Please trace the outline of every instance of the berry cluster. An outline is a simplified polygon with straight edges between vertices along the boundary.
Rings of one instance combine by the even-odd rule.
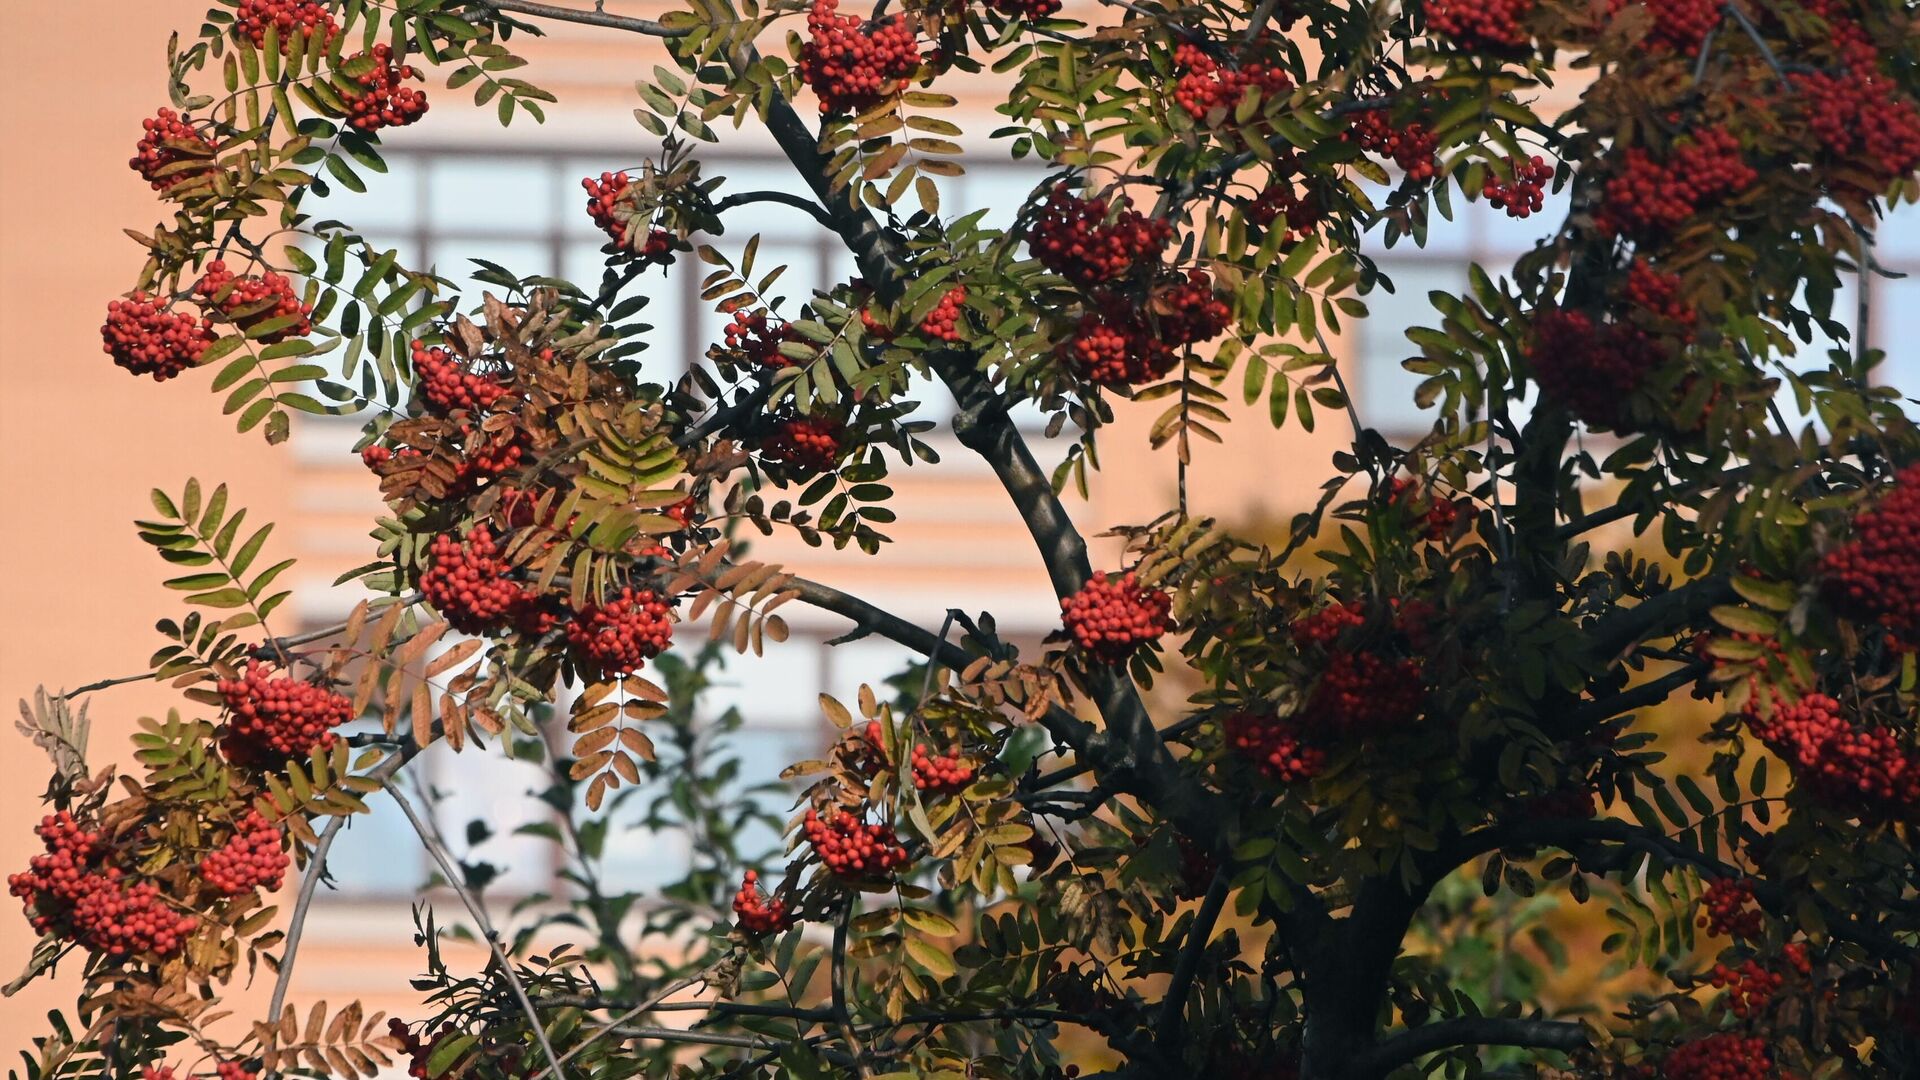
[[[1695,308],[1683,295],[1683,283],[1679,276],[1657,270],[1643,259],[1636,259],[1630,267],[1625,282],[1624,293],[1630,315],[1646,322],[1651,328],[1672,334],[1683,342],[1691,340],[1697,319]]]
[[[1510,218],[1523,219],[1543,209],[1545,187],[1553,179],[1554,171],[1538,154],[1524,160],[1516,157],[1508,159],[1511,179],[1503,180],[1491,172],[1483,184],[1482,193],[1489,205],[1505,211]]]
[[[1183,278],[1155,292],[1150,298],[1148,307],[1155,317],[1153,323],[1157,338],[1175,347],[1211,341],[1224,333],[1232,321],[1232,309],[1216,290],[1211,275],[1204,270],[1188,270]]]
[[[1271,714],[1241,711],[1226,716],[1224,725],[1227,743],[1236,753],[1253,764],[1270,779],[1282,784],[1292,784],[1312,779],[1325,767],[1326,753],[1307,742],[1305,733],[1295,719]]]
[[[731,320],[722,333],[726,350],[739,354],[746,366],[774,371],[793,365],[796,361],[780,352],[780,345],[784,342],[799,340],[790,323],[771,323],[765,310],[750,311],[740,310],[733,313]]]
[[[1263,187],[1247,207],[1246,216],[1249,221],[1263,228],[1268,228],[1280,221],[1285,222],[1289,240],[1303,239],[1312,232],[1325,217],[1325,206],[1311,188],[1302,193],[1291,181],[1277,180]]]
[[[1697,54],[1706,35],[1722,18],[1723,6],[1716,0],[1609,0],[1608,15],[1613,17],[1630,4],[1642,2],[1652,16],[1652,27],[1644,42],[1653,49],[1693,56]]]
[[[806,813],[803,822],[803,835],[829,872],[843,878],[861,879],[885,875],[909,865],[909,855],[892,828],[885,824],[868,823],[846,810],[833,809],[825,817],[811,807]]]
[[[933,340],[951,343],[960,341],[962,336],[959,326],[967,293],[965,286],[955,286],[944,293],[941,299],[922,321],[919,328],[921,334]]]
[[[819,417],[799,417],[782,420],[762,443],[760,448],[763,459],[785,467],[803,475],[822,473],[830,470],[838,463],[843,451],[842,441],[843,427],[835,421]]]
[[[1112,580],[1105,571],[1095,573],[1079,590],[1061,601],[1064,625],[1076,645],[1101,663],[1118,664],[1132,655],[1139,646],[1155,641],[1171,629],[1171,596],[1162,590],[1140,584],[1132,571]]]
[[[338,32],[338,27],[325,5],[317,0],[238,0],[233,30],[237,38],[247,40],[257,48],[263,47],[268,26],[276,27],[282,52],[290,48],[296,36],[308,36],[308,51],[316,44],[322,48],[329,46]]]
[[[438,346],[429,347],[416,338],[411,344],[411,358],[419,392],[429,412],[442,416],[457,412],[476,412],[488,410],[510,391],[498,379],[468,371],[463,359]]]
[[[1237,108],[1249,88],[1255,90],[1263,103],[1292,92],[1294,86],[1288,74],[1276,65],[1256,61],[1232,68],[1224,67],[1197,45],[1183,43],[1175,51],[1174,61],[1182,71],[1175,82],[1174,93],[1176,101],[1195,121],[1218,123]]]
[[[1878,504],[1854,517],[1851,540],[1829,551],[1822,560],[1823,593],[1839,614],[1851,620],[1880,624],[1903,642],[1920,641],[1920,463],[1901,469]]]
[[[352,700],[319,685],[276,674],[268,664],[250,660],[243,678],[219,680],[218,691],[229,714],[221,749],[230,761],[241,765],[264,767],[332,748],[336,737],[332,729],[353,720]]]
[[[214,146],[180,115],[168,108],[160,108],[156,116],[142,121],[143,133],[129,164],[155,191],[166,192],[177,185],[203,175],[210,170]]]
[[[737,925],[748,934],[759,936],[782,931],[793,925],[793,918],[788,912],[785,900],[777,897],[767,898],[758,887],[758,874],[752,870],[746,870],[742,883],[732,902],[732,908],[735,913]]]
[[[1416,659],[1383,657],[1371,651],[1337,650],[1328,654],[1301,716],[1311,726],[1356,737],[1391,731],[1405,725],[1418,715],[1424,701],[1425,690],[1422,665]]]
[[[1743,159],[1738,139],[1722,127],[1697,131],[1690,139],[1676,144],[1664,161],[1656,159],[1640,146],[1626,148],[1615,171],[1604,184],[1602,203],[1595,216],[1595,226],[1604,236],[1624,235],[1646,239],[1658,238],[1692,217],[1701,207],[1744,190],[1756,181],[1758,173]]]
[[[106,320],[101,329],[104,350],[117,365],[136,375],[150,375],[157,381],[165,381],[196,365],[205,351],[217,338],[209,319],[170,311],[144,292],[136,291],[128,299],[109,301]]]
[[[1156,380],[1172,369],[1179,355],[1156,337],[1140,319],[1135,305],[1123,298],[1110,297],[1080,316],[1070,335],[1056,345],[1056,356],[1080,378],[1102,386],[1133,386]]]
[[[814,0],[807,18],[810,40],[803,46],[800,61],[800,78],[819,96],[821,113],[856,113],[876,105],[897,90],[900,84],[920,66],[922,59],[913,32],[904,18],[896,14],[865,28],[858,17],[837,15],[838,0]]]
[[[1716,878],[1708,883],[1701,897],[1702,913],[1695,922],[1713,935],[1725,935],[1740,940],[1755,940],[1763,935],[1764,913],[1753,904],[1754,882],[1748,878]]]
[[[410,1030],[405,1022],[397,1018],[391,1018],[388,1023],[388,1035],[399,1044],[399,1051],[408,1058],[406,1075],[414,1080],[427,1080],[432,1075],[429,1066],[435,1052],[443,1042],[460,1034],[457,1029],[449,1025],[443,1026],[429,1038],[425,1039]]]
[[[1400,476],[1392,480],[1388,498],[1388,506],[1403,509],[1417,516],[1422,524],[1424,537],[1431,541],[1442,541],[1450,535],[1459,515],[1458,503],[1451,499],[1428,491],[1422,492],[1416,489],[1415,480]]]
[[[1592,427],[1617,427],[1626,419],[1626,398],[1669,358],[1660,345],[1636,327],[1620,323],[1597,323],[1584,312],[1550,308],[1536,315],[1529,357],[1543,394]]]
[[[216,1063],[215,1080],[254,1080],[260,1070],[258,1065],[254,1063],[228,1060]]]
[[[1588,820],[1598,815],[1598,808],[1593,788],[1585,783],[1572,783],[1524,800],[1520,804],[1524,818],[1571,821]]]
[[[262,888],[270,892],[280,888],[290,859],[283,849],[283,831],[254,809],[237,824],[234,834],[224,845],[205,856],[199,864],[200,875],[216,889],[228,895],[238,895]]]
[[[672,636],[672,604],[651,589],[625,586],[617,597],[606,603],[591,603],[577,611],[566,627],[566,637],[576,665],[585,672],[607,677],[631,674],[641,669],[646,660],[657,656],[670,645]]]
[[[1792,79],[1804,102],[1810,127],[1829,157],[1859,166],[1881,186],[1912,173],[1920,163],[1920,110],[1876,72],[1876,52],[1870,44],[1864,56],[1853,58],[1845,72],[1835,74],[1819,71],[1793,74]]]
[[[1890,728],[1856,726],[1844,716],[1840,702],[1824,694],[1814,693],[1792,703],[1775,703],[1771,716],[1749,711],[1746,720],[1754,735],[1792,768],[1797,783],[1821,799],[1834,804],[1884,812],[1920,805],[1920,765],[1908,754]]]
[[[1142,265],[1157,265],[1174,232],[1167,222],[1150,218],[1122,204],[1116,211],[1107,198],[1080,199],[1064,184],[1056,185],[1041,205],[1029,231],[1029,242],[1034,254],[1044,266],[1080,288],[1091,288],[1120,281]]]
[[[1730,1032],[1722,1032],[1680,1044],[1665,1056],[1659,1075],[1665,1080],[1767,1080],[1773,1075],[1772,1063],[1763,1038],[1746,1037]]]
[[[1174,895],[1180,900],[1198,900],[1206,894],[1219,870],[1220,862],[1214,853],[1182,833],[1176,833],[1174,837],[1176,852],[1179,860],[1178,877],[1173,886]]]
[[[1354,114],[1349,130],[1341,136],[1351,140],[1364,150],[1392,160],[1405,174],[1408,180],[1419,182],[1431,179],[1438,169],[1435,157],[1439,137],[1421,122],[1412,122],[1403,127],[1394,128],[1387,109],[1365,109]]]
[[[1425,0],[1424,9],[1427,29],[1433,34],[1447,38],[1463,49],[1503,53],[1525,48],[1532,38],[1531,31],[1524,25],[1534,9],[1534,0]]]
[[[193,290],[205,306],[217,311],[243,333],[254,336],[257,328],[274,321],[289,320],[286,324],[267,331],[256,338],[261,344],[273,344],[295,336],[306,336],[311,333],[311,305],[300,301],[287,277],[271,271],[259,276],[232,274],[221,259],[210,262]]]
[[[1331,648],[1342,633],[1348,629],[1365,624],[1365,608],[1359,601],[1350,601],[1331,605],[1301,617],[1290,624],[1290,635],[1297,646],[1304,648],[1316,647],[1324,649]]]
[[[419,586],[423,597],[457,630],[471,635],[494,632],[518,614],[531,598],[525,589],[509,577],[511,569],[487,525],[477,525],[460,538],[450,533],[436,535],[429,546],[427,569],[420,575]]]
[[[932,794],[949,794],[961,791],[971,784],[975,776],[975,769],[963,760],[957,749],[949,749],[937,755],[931,753],[925,744],[916,744],[911,751],[910,763],[915,789]]]
[[[1754,959],[1748,959],[1737,967],[1717,962],[1706,979],[1709,985],[1725,991],[1727,1004],[1736,1017],[1747,1018],[1754,1011],[1764,1008],[1785,983],[1785,975],[1764,966]],[[1805,945],[1789,945],[1788,950],[1797,950],[1804,965]]]
[[[346,122],[351,127],[367,132],[410,125],[422,117],[429,109],[425,91],[406,83],[424,79],[411,65],[394,63],[391,46],[381,42],[369,52],[359,53],[347,60],[345,66],[349,71],[367,65],[367,71],[345,77],[339,95],[347,110]]]
[[[595,225],[607,233],[616,246],[624,250],[628,248],[628,227],[616,212],[617,204],[631,182],[627,172],[603,172],[598,178],[586,177],[581,184],[588,194],[587,210]],[[664,265],[673,262],[674,241],[671,233],[661,228],[650,228],[636,255],[642,263]]]
[[[44,818],[36,830],[46,851],[30,860],[28,870],[8,877],[9,892],[22,900],[26,914],[38,934],[56,934],[114,959],[150,954],[163,958],[174,955],[198,926],[198,919],[169,908],[152,882],[127,884],[119,867],[99,865],[106,852],[101,836],[82,828],[70,814],[64,811]]]

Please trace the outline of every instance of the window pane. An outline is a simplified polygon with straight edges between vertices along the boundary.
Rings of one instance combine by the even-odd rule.
[[[532,157],[520,162],[495,156],[446,157],[435,161],[427,178],[428,222],[434,229],[540,234],[554,227],[556,214],[555,171],[547,159]]]
[[[1400,363],[1419,351],[1404,335],[1413,326],[1436,326],[1440,320],[1427,295],[1435,289],[1457,294],[1466,287],[1466,265],[1456,262],[1420,262],[1382,259],[1381,268],[1397,288],[1393,294],[1379,288],[1365,298],[1370,311],[1367,317],[1356,321],[1358,375],[1355,388],[1356,404],[1366,424],[1390,432],[1426,427],[1428,421],[1414,406],[1413,393],[1424,377],[1405,370]]]
[[[1501,264],[1533,248],[1540,240],[1550,237],[1567,217],[1570,209],[1569,191],[1564,190],[1559,193],[1546,193],[1543,209],[1525,218],[1515,218],[1481,200],[1474,202],[1471,212],[1476,218],[1474,225],[1479,237],[1480,252],[1483,264]]]
[[[331,190],[327,199],[307,199],[301,207],[319,219],[338,219],[360,232],[380,230],[410,230],[419,222],[420,160],[415,154],[393,153],[385,158],[390,171],[381,174],[357,165],[355,171],[364,181],[367,191],[362,194],[350,191],[336,181],[329,181]]]
[[[1900,391],[1903,397],[1920,397],[1920,277],[1880,281],[1876,290],[1876,305],[1872,313],[1875,343],[1886,351],[1886,357],[1876,374],[1877,380]]]
[[[768,642],[764,655],[728,656],[725,670],[715,676],[713,685],[701,701],[701,712],[715,716],[736,707],[750,725],[775,723],[812,725],[819,720],[817,698],[822,689],[822,641],[798,633],[784,643]]]

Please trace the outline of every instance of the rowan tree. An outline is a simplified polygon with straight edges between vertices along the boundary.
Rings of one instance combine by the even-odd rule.
[[[165,208],[126,296],[106,303],[105,352],[135,375],[212,385],[240,426],[283,441],[293,412],[366,413],[360,454],[387,504],[344,625],[277,636],[280,563],[219,487],[156,493],[139,533],[173,566],[191,613],[164,621],[150,676],[179,689],[179,709],[141,724],[132,772],[89,771],[79,698],[119,679],[28,703],[26,726],[55,762],[42,855],[9,882],[43,939],[26,977],[63,962],[85,968],[85,998],[28,1057],[28,1076],[355,1075],[403,1059],[414,1076],[1213,1076],[1564,1075],[1676,1079],[1912,1075],[1919,1070],[1916,647],[1920,640],[1920,438],[1863,340],[1869,310],[1832,310],[1842,278],[1874,274],[1873,231],[1920,165],[1914,24],[1887,0],[1433,0],[1404,4],[1110,0],[1067,15],[1056,2],[675,4],[659,20],[521,0],[232,0],[168,53],[170,101],[145,122],[131,166]],[[505,122],[549,108],[512,47],[559,21],[652,40],[667,62],[637,74],[651,156],[585,179],[582,211],[609,235],[599,283],[484,275],[488,295],[466,296],[306,205],[378,168],[384,129],[432,121],[463,86]],[[873,551],[886,541],[890,468],[938,468],[908,394],[916,377],[940,381],[958,402],[951,431],[1006,487],[1062,605],[1059,633],[1022,653],[981,613],[956,608],[938,631],[743,555],[742,528]],[[397,799],[494,963],[455,971],[422,915],[427,1015],[285,1007],[302,924],[342,824],[376,799]],[[784,852],[752,852],[739,825],[760,811],[725,784],[728,722],[697,723],[692,707],[719,647],[670,653],[691,622],[741,650],[780,649],[787,603],[819,606],[925,656],[925,664],[823,708],[841,733],[824,760],[803,762]],[[1184,479],[1194,440],[1224,441],[1234,387],[1278,424],[1350,423],[1317,502],[1263,543],[1172,505],[1150,522],[1111,522],[1125,557],[1097,567],[1064,509],[1114,416],[1155,411],[1150,438]],[[1390,284],[1362,246],[1413,243],[1474,198],[1525,217],[1552,191],[1572,210],[1514,265],[1482,268],[1411,337],[1429,433],[1399,446],[1360,426],[1325,340]],[[574,894],[496,923],[483,867],[462,861],[395,780],[430,743],[546,763]],[[1605,908],[1611,955],[1648,990],[1554,1001],[1537,976],[1483,979],[1469,949],[1495,906],[1532,926],[1541,964],[1559,947],[1538,915],[1541,900]],[[1048,172],[1004,230],[928,182],[964,169],[948,87],[969,79],[1005,91],[998,139]],[[791,303],[772,295],[774,271],[706,244],[757,201],[813,216],[852,252],[860,277]],[[715,839],[686,878],[647,900],[602,889],[603,813],[653,779],[673,786],[652,813]],[[732,325],[683,379],[643,380],[646,290],[658,274],[694,274]],[[702,164],[720,124],[765,126],[796,173],[791,191],[734,190]],[[1654,751],[1647,711],[1687,694],[1715,702],[1694,767]],[[276,986],[259,1023],[214,1023],[224,986],[267,963]],[[1074,446],[1050,476],[1009,416],[1036,406]],[[1573,80],[1570,108],[1535,111],[1550,80]]]

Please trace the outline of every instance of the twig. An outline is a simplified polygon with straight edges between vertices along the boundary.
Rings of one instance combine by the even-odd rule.
[[[547,1060],[549,1070],[557,1080],[567,1080],[559,1059],[547,1037],[544,1027],[495,930],[480,901],[463,882],[451,856],[440,839],[436,828],[422,818],[411,802],[389,778],[382,778],[382,785],[401,810],[440,869],[449,886],[457,895],[485,938],[529,1025]]]
[[[1166,1048],[1176,1054],[1183,1028],[1182,1024],[1187,996],[1198,970],[1199,962],[1223,907],[1228,891],[1230,862],[1223,861],[1216,870],[1207,892],[1188,930],[1188,939],[1175,965],[1155,1024],[1156,1042],[1166,1042]]]
[[[657,37],[670,38],[686,36],[691,29],[670,28],[651,20],[608,14],[598,8],[589,11],[524,0],[475,0],[476,5],[498,11],[621,30]]]
[[[1382,1042],[1356,1056],[1348,1069],[1347,1075],[1359,1077],[1383,1076],[1400,1066],[1410,1063],[1425,1054],[1456,1046],[1512,1046],[1567,1051],[1589,1045],[1588,1029],[1576,1022],[1494,1017],[1461,1017],[1415,1027]]]
[[[736,207],[758,202],[771,202],[789,206],[806,212],[822,225],[830,230],[834,228],[833,220],[825,209],[813,201],[791,192],[765,190],[737,193],[726,196],[715,202],[711,208],[717,214]]]
[[[557,1076],[559,1067],[589,1047],[592,1043],[609,1034],[619,1034],[618,1028],[627,1021],[641,1014],[658,1008],[665,999],[694,984],[703,981],[712,969],[710,965],[666,987],[609,1021],[597,1032],[588,1036],[568,1051],[547,1068],[535,1074],[530,1080],[545,1080],[550,1076]],[[694,1003],[711,1005],[716,1003]]]

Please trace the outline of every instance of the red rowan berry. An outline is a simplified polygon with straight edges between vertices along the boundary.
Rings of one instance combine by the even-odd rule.
[[[1354,114],[1349,130],[1341,135],[1343,139],[1350,139],[1364,150],[1392,160],[1405,174],[1407,179],[1417,182],[1431,179],[1437,171],[1435,156],[1439,138],[1422,123],[1414,122],[1395,128],[1385,108],[1362,110]]]
[[[509,577],[511,569],[487,525],[476,525],[461,538],[449,533],[436,535],[429,546],[427,569],[420,575],[419,588],[424,597],[457,631],[469,634],[489,634],[502,628],[529,599],[525,589]]]
[[[651,589],[625,586],[617,597],[605,603],[591,603],[576,612],[566,627],[566,637],[577,667],[591,677],[613,677],[636,673],[649,660],[667,649],[672,639],[672,604]]]
[[[951,343],[961,340],[962,335],[959,326],[967,293],[965,286],[955,286],[945,292],[937,305],[925,316],[920,325],[920,331],[923,336],[939,341]]]
[[[150,954],[163,958],[176,954],[199,925],[197,917],[181,914],[168,905],[152,882],[125,885],[118,868],[110,868],[105,875],[95,875],[96,884],[76,900],[71,915],[74,937],[83,947],[115,959]]]
[[[1722,1032],[1680,1044],[1667,1054],[1661,1065],[1660,1076],[1665,1080],[1768,1080],[1773,1074],[1772,1063],[1763,1038],[1746,1037],[1730,1032]]]
[[[1595,226],[1603,236],[1624,235],[1640,239],[1659,239],[1693,216],[1701,207],[1747,189],[1759,176],[1744,160],[1738,140],[1722,127],[1695,132],[1690,138],[1676,143],[1664,161],[1655,159],[1644,147],[1626,147],[1603,189],[1601,205],[1595,215]]]
[[[1142,645],[1156,641],[1171,628],[1171,596],[1163,590],[1139,584],[1133,571],[1111,580],[1105,571],[1095,573],[1077,592],[1062,599],[1063,624],[1076,645],[1099,662],[1116,665],[1130,656]]]
[[[1156,338],[1176,347],[1210,341],[1220,336],[1232,322],[1232,309],[1216,291],[1211,276],[1204,270],[1190,270],[1178,282],[1154,292],[1149,301],[1149,309],[1155,315],[1154,326]]]
[[[1218,871],[1219,859],[1209,850],[1183,834],[1176,833],[1174,837],[1176,851],[1179,861],[1178,876],[1172,886],[1175,897],[1182,900],[1196,900],[1205,895]]]
[[[1746,722],[1757,738],[1787,763],[1798,784],[1823,801],[1843,807],[1888,814],[1920,804],[1920,770],[1889,728],[1859,726],[1847,718],[1839,701],[1816,692],[1791,703],[1775,702],[1770,717],[1753,708],[1746,715]]]
[[[845,429],[839,423],[822,417],[799,417],[779,421],[772,434],[762,441],[760,451],[764,460],[787,468],[800,475],[811,475],[833,470],[844,452],[842,441]]]
[[[1697,319],[1695,308],[1683,296],[1683,283],[1678,276],[1657,270],[1643,259],[1636,259],[1629,268],[1624,289],[1630,315],[1640,317],[1654,329],[1667,331],[1683,342],[1691,341]]]
[[[824,817],[816,809],[808,808],[803,821],[803,835],[829,872],[841,878],[864,879],[889,875],[908,866],[911,859],[893,829],[887,824],[867,823],[844,809],[831,809]]]
[[[1388,506],[1407,509],[1416,514],[1423,527],[1422,537],[1430,541],[1442,541],[1450,535],[1459,514],[1458,506],[1455,500],[1429,492],[1415,491],[1415,480],[1403,477],[1392,479],[1388,497]]]
[[[1175,51],[1174,62],[1182,71],[1174,85],[1174,99],[1194,120],[1218,124],[1230,118],[1249,88],[1256,89],[1263,104],[1293,91],[1292,80],[1285,71],[1274,65],[1258,61],[1249,62],[1238,67],[1224,67],[1197,45],[1181,44]]]
[[[1107,298],[1096,308],[1081,315],[1070,335],[1055,347],[1056,356],[1081,378],[1102,386],[1133,386],[1150,382],[1167,374],[1178,360],[1178,354],[1141,322],[1137,309],[1121,298]]]
[[[267,332],[256,339],[262,344],[273,344],[292,337],[311,334],[311,305],[301,302],[287,278],[271,270],[259,276],[237,276],[227,269],[224,261],[216,259],[208,265],[193,291],[204,307],[215,311],[241,331],[251,336],[255,328],[274,320],[293,319],[291,323]]]
[[[196,365],[205,352],[217,339],[210,319],[169,311],[145,292],[137,291],[126,299],[110,301],[106,320],[101,329],[104,351],[113,358],[113,362],[135,375],[150,375],[157,381],[165,381]]]
[[[1062,0],[987,0],[988,6],[994,10],[1010,18],[1022,18],[1030,20],[1037,20],[1047,18],[1058,12],[1062,6]]]
[[[411,342],[411,357],[417,388],[428,412],[442,417],[455,412],[476,412],[488,410],[510,391],[496,378],[471,372],[466,360],[439,346],[428,347],[419,338]]]
[[[1141,266],[1157,265],[1174,232],[1167,222],[1146,216],[1124,205],[1110,214],[1112,206],[1106,197],[1079,198],[1063,183],[1055,186],[1041,205],[1027,235],[1032,251],[1043,265],[1082,289],[1123,280]]]
[[[364,66],[368,69],[356,75],[344,75],[338,95],[347,109],[347,125],[366,132],[409,125],[420,119],[429,108],[425,91],[406,83],[425,78],[410,65],[394,63],[391,46],[383,43],[375,45],[371,51],[356,54],[345,61],[343,68],[349,71]]]
[[[793,925],[793,918],[788,912],[785,900],[777,897],[769,898],[763,895],[758,885],[758,876],[755,871],[749,870],[744,873],[742,883],[731,904],[740,929],[753,936],[761,936],[786,930]]]
[[[1533,35],[1524,23],[1533,13],[1534,0],[1425,0],[1424,9],[1427,29],[1430,33],[1447,38],[1462,49],[1502,53],[1526,48]]]
[[[1344,631],[1365,624],[1365,607],[1357,601],[1333,604],[1301,617],[1293,622],[1288,630],[1296,646],[1304,648],[1313,647],[1330,648]]]
[[[1546,793],[1528,798],[1521,802],[1522,813],[1526,818],[1575,821],[1593,819],[1598,813],[1594,789],[1584,782],[1569,783]]]
[[[256,810],[237,823],[233,835],[224,845],[205,856],[198,865],[202,878],[218,890],[229,895],[239,895],[263,888],[269,892],[279,889],[290,861],[284,848],[284,832]]]
[[[336,739],[333,729],[354,719],[351,700],[322,686],[276,674],[270,666],[259,661],[250,661],[242,678],[219,680],[218,691],[229,714],[221,748],[230,762],[251,767],[268,767],[292,758],[305,758],[317,750],[331,749]]]
[[[1718,0],[1609,0],[1608,13],[1612,17],[1632,3],[1643,3],[1652,16],[1653,25],[1644,43],[1656,51],[1676,52],[1691,57],[1698,53],[1706,34],[1721,21],[1723,9]]]
[[[963,760],[957,749],[949,749],[938,755],[932,755],[925,744],[915,744],[910,755],[910,765],[915,789],[935,794],[950,794],[963,790],[973,782],[975,769]]]
[[[856,113],[876,105],[898,90],[905,79],[920,67],[922,60],[913,31],[905,19],[895,14],[866,28],[858,17],[837,15],[838,0],[814,0],[807,19],[810,38],[803,47],[799,64],[800,78],[819,96],[821,113]]]
[[[1807,72],[1790,75],[1806,110],[1808,123],[1825,152],[1837,161],[1858,166],[1882,186],[1911,174],[1920,163],[1920,109],[1877,71],[1877,52],[1868,44],[1866,52],[1841,73]]]
[[[738,355],[740,362],[751,368],[778,370],[799,362],[779,351],[782,343],[800,340],[791,323],[770,321],[769,313],[763,310],[750,311],[734,311],[728,326],[723,331],[724,348]]]
[[[1509,217],[1523,219],[1543,209],[1545,187],[1553,179],[1554,169],[1536,154],[1529,159],[1510,158],[1508,163],[1511,179],[1502,179],[1491,171],[1483,184],[1482,193],[1491,206],[1505,211]]]
[[[268,27],[277,27],[281,52],[289,51],[297,35],[308,37],[306,48],[310,53],[316,45],[323,49],[329,46],[338,32],[338,27],[325,4],[314,0],[238,0],[233,28],[236,38],[248,41],[257,48],[263,48]]]
[[[1298,722],[1293,718],[1266,713],[1241,711],[1228,715],[1224,722],[1227,745],[1270,779],[1281,784],[1293,784],[1311,780],[1325,768],[1326,756],[1322,750],[1308,742]]]
[[[1578,311],[1547,309],[1536,314],[1528,355],[1543,395],[1593,427],[1617,427],[1627,419],[1626,398],[1670,358],[1658,343],[1636,327],[1617,323],[1596,324],[1590,316]]]
[[[168,108],[161,108],[155,117],[142,121],[143,134],[136,147],[136,154],[129,162],[130,167],[148,181],[153,190],[165,193],[183,183],[203,177],[213,168],[214,145],[202,135],[183,117]]]
[[[1706,981],[1709,985],[1725,991],[1727,1004],[1734,1015],[1744,1018],[1767,1004],[1785,982],[1783,974],[1769,970],[1754,959],[1748,959],[1737,967],[1717,962],[1709,973]]]
[[[235,1061],[222,1061],[216,1064],[216,1080],[254,1080],[260,1070],[257,1065]]]
[[[1300,240],[1312,233],[1324,219],[1325,209],[1322,201],[1313,190],[1299,192],[1292,181],[1274,181],[1263,188],[1247,207],[1246,216],[1249,221],[1263,228],[1268,228],[1280,221],[1285,221],[1288,240]]]
[[[1394,731],[1416,718],[1424,702],[1425,688],[1421,665],[1418,660],[1386,658],[1369,651],[1337,650],[1328,653],[1302,714],[1302,722],[1311,729],[1329,729],[1340,734],[1361,737]]]

